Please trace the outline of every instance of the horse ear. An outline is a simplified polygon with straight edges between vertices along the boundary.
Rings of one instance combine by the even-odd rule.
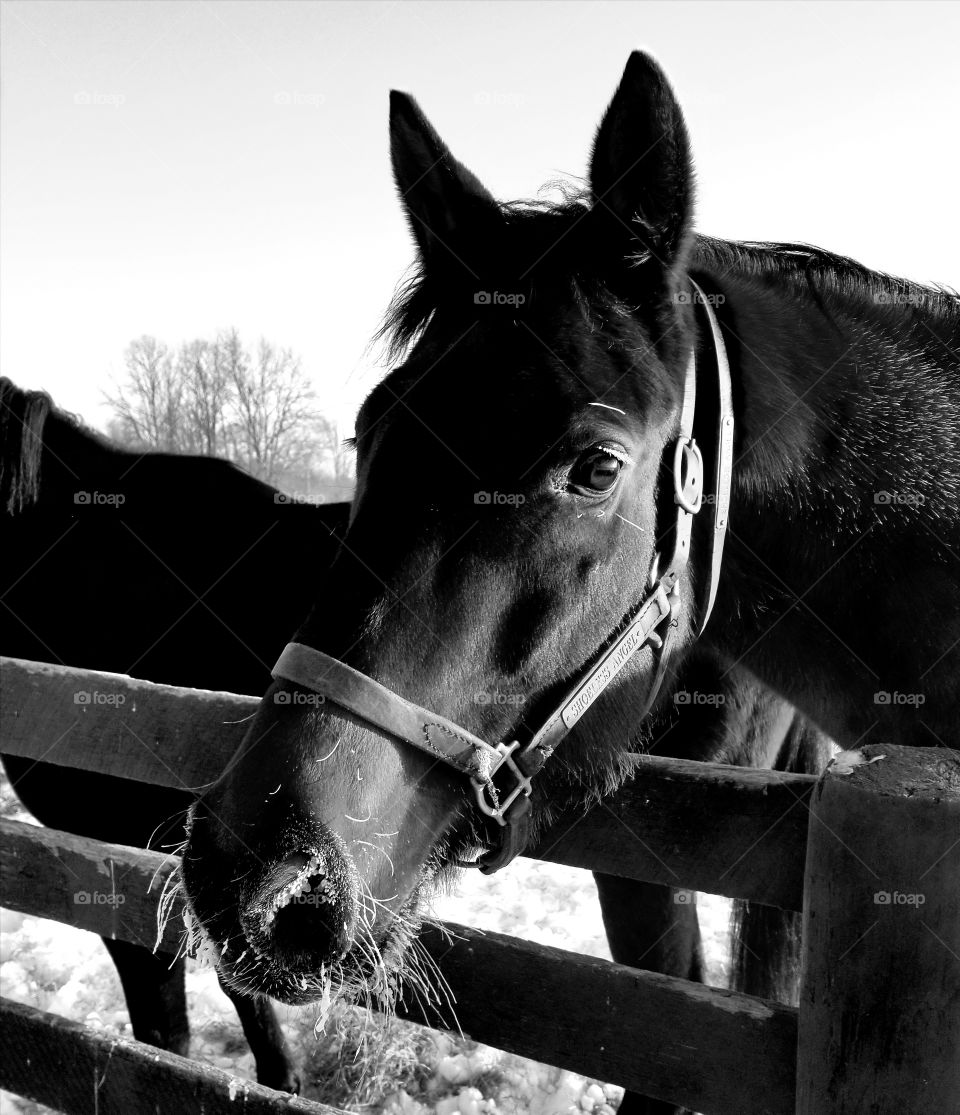
[[[415,100],[407,94],[392,90],[390,97],[391,156],[395,181],[423,262],[429,263],[458,261],[466,267],[462,256],[468,249],[468,244],[492,218],[499,220],[499,208],[494,198],[471,172],[456,160],[419,108]]]
[[[596,218],[607,223],[611,234],[622,242],[636,241],[623,255],[647,251],[667,267],[674,265],[690,229],[693,205],[693,178],[688,137],[681,109],[660,67],[643,52],[632,52],[619,86],[599,126],[592,154],[590,176]]]

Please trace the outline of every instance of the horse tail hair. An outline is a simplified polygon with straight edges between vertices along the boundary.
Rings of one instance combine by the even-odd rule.
[[[35,502],[39,497],[44,425],[54,408],[50,397],[42,392],[29,392],[18,389],[8,378],[0,377],[0,502],[9,515],[16,514]]]
[[[798,912],[783,910],[744,900],[734,900],[731,920],[732,988],[744,993],[793,1005],[799,1001],[801,930],[802,915]],[[775,768],[794,773],[821,774],[833,754],[833,742],[799,713],[795,713]]]

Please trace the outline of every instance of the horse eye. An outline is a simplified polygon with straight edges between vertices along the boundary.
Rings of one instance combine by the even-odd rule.
[[[570,486],[588,494],[606,492],[614,487],[624,463],[619,458],[602,449],[594,449],[585,454],[576,464],[570,475]]]

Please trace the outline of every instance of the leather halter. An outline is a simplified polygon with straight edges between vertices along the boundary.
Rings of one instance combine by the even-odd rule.
[[[653,677],[639,721],[651,710],[667,669],[666,647],[679,610],[680,587],[690,556],[693,520],[704,502],[702,454],[693,435],[697,388],[696,345],[686,371],[678,434],[673,451],[673,479],[676,516],[672,529],[672,551],[661,573],[661,553],[655,553],[648,595],[622,619],[619,633],[578,674],[552,713],[524,746],[516,742],[492,745],[457,724],[408,701],[349,665],[301,643],[288,643],[272,672],[273,676],[324,696],[372,726],[435,757],[470,778],[479,810],[499,824],[501,842],[468,865],[490,875],[521,853],[528,842],[531,779],[542,769],[558,745],[637,651],[649,644],[655,657]],[[703,610],[697,633],[704,631],[715,601],[729,512],[734,424],[729,368],[725,347],[715,314],[701,288],[691,279],[695,302],[702,307],[710,327],[716,370],[717,407],[710,517],[709,553]],[[510,774],[514,784],[503,787],[505,775]]]

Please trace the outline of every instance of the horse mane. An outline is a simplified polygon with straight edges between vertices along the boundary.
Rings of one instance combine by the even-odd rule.
[[[874,312],[907,304],[936,319],[952,320],[960,310],[960,297],[954,289],[942,284],[927,285],[870,269],[850,258],[804,243],[737,241],[722,240],[701,234],[697,236],[694,257],[696,263],[761,279],[773,278],[787,281],[815,296],[832,295],[861,302],[863,309]]]
[[[87,428],[78,417],[57,408],[47,393],[40,391],[26,391],[19,388],[6,377],[0,377],[0,503],[8,514],[16,514],[37,501],[40,493],[41,465],[44,447],[44,431],[49,420],[58,420],[102,443],[103,439],[94,431]]]
[[[45,392],[21,390],[5,377],[0,377],[0,500],[8,514],[15,514],[36,501],[39,495],[39,482],[43,445],[43,430],[49,415],[55,408],[49,396]]]
[[[954,321],[960,309],[960,294],[945,284],[927,285],[870,269],[852,259],[806,243],[725,240],[695,233],[690,266],[702,265],[764,279],[784,280],[818,299],[828,295],[858,301],[864,312],[894,314],[906,304],[936,320]],[[389,362],[401,360],[432,319],[444,287],[434,283],[425,268],[418,262],[399,283],[374,341],[385,342]],[[514,228],[531,228],[539,219],[543,232],[559,242],[591,206],[591,193],[583,184],[560,180],[548,183],[543,189],[559,192],[561,201],[538,198],[499,203],[501,212]],[[583,303],[575,272],[571,276],[574,295]],[[555,274],[556,258],[550,259]]]

